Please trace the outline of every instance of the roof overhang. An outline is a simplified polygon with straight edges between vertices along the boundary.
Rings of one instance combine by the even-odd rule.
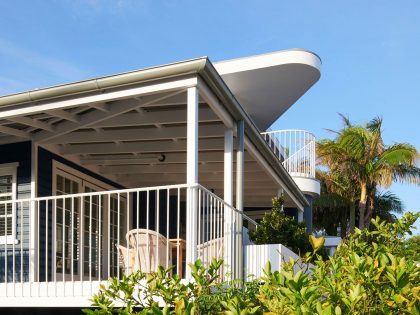
[[[245,131],[247,138],[266,165],[272,169],[272,173],[280,187],[284,187],[285,191],[301,209],[308,203],[300,190],[261,136],[257,127],[235,97],[207,57],[197,59],[100,78],[42,89],[34,90],[12,95],[0,97],[0,117],[5,125],[0,127],[8,133],[20,138],[37,142],[41,139],[47,139],[52,136],[56,137],[57,128],[69,131],[83,126],[80,122],[86,120],[85,113],[71,113],[72,108],[87,106],[96,111],[95,115],[109,115],[110,110],[118,111],[116,103],[122,102],[121,106],[138,106],[138,103],[130,104],[130,98],[136,98],[140,93],[147,94],[153,99],[156,93],[171,92],[170,87],[174,90],[195,85],[193,77],[198,75],[217,97],[234,120],[245,120]],[[37,118],[33,115],[41,114],[47,111],[52,112],[66,121],[59,121],[52,126],[39,121],[32,127],[26,126],[28,119],[18,126],[13,125],[13,121],[20,117],[31,118],[30,122],[34,124]],[[148,101],[144,98],[143,103]]]
[[[242,58],[223,61],[214,63],[215,67],[235,97],[250,116],[261,131],[265,131],[286,111],[313,85],[319,80],[320,76],[321,60],[316,54],[308,51],[298,49],[294,49]]]

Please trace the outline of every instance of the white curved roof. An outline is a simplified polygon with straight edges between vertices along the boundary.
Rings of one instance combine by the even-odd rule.
[[[259,129],[263,131],[267,129],[288,109],[314,84],[319,80],[320,76],[321,60],[317,55],[311,52],[299,49],[293,49],[242,58],[228,60],[214,63],[215,67],[239,102],[252,118]]]

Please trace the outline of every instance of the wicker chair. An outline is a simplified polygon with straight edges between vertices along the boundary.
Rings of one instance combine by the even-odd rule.
[[[129,231],[126,235],[126,239],[129,247],[127,248],[118,244],[119,254],[125,275],[137,270],[147,273],[155,272],[159,265],[166,267],[172,266],[172,249],[173,245],[162,235],[154,231],[145,229],[135,229]]]

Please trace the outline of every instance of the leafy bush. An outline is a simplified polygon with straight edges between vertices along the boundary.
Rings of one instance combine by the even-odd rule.
[[[200,314],[227,314],[238,315],[255,314],[259,309],[257,296],[259,289],[259,284],[255,281],[243,283],[236,281],[221,282],[218,274],[222,261],[213,260],[208,269],[203,266],[202,261],[198,260],[190,266],[194,281],[183,283],[178,275],[170,276],[171,268],[167,269],[159,267],[157,273],[146,274],[139,271],[127,276],[123,276],[121,280],[114,278],[110,279],[108,286],[101,285],[100,292],[93,296],[93,309],[84,309],[83,312],[87,314],[146,314],[166,315],[173,314],[179,315]],[[162,304],[166,306],[160,308]]]
[[[407,255],[411,256],[413,259],[420,263],[420,235],[417,235],[410,238],[405,241],[405,246],[407,251]]]
[[[272,199],[273,207],[271,211],[265,214],[257,229],[253,231],[249,231],[250,240],[257,244],[281,244],[287,247],[297,253],[301,253],[303,254],[311,250],[311,246],[309,242],[304,223],[299,223],[292,217],[285,214],[282,207],[284,202],[283,197],[276,197]]]
[[[349,239],[340,245],[334,256],[329,261],[324,261],[318,257],[310,273],[293,273],[290,268],[281,272],[271,272],[269,265],[265,271],[266,275],[260,298],[268,309],[277,314],[420,314],[420,268],[416,266],[416,262],[407,254],[404,244],[404,235],[409,232],[412,225],[419,216],[408,213],[400,220],[392,224],[383,222],[378,219],[372,220],[372,231],[356,229]]]
[[[207,270],[200,261],[190,266],[194,281],[184,284],[177,275],[171,276],[169,269],[159,268],[158,272],[148,275],[138,272],[120,280],[111,279],[108,287],[102,286],[100,292],[93,297],[93,310],[83,310],[88,314],[223,314],[236,315],[259,314],[320,314],[324,315],[355,314],[420,314],[420,268],[407,251],[404,236],[410,232],[410,228],[419,216],[409,213],[395,223],[387,223],[378,219],[372,220],[372,230],[358,230],[339,246],[334,256],[325,262],[319,254],[323,243],[323,239],[310,238],[314,250],[301,260],[314,262],[311,269],[294,272],[295,261],[288,262],[281,271],[272,271],[269,262],[266,266],[264,278],[244,282],[236,281],[222,282],[217,274],[222,261],[213,261]]]

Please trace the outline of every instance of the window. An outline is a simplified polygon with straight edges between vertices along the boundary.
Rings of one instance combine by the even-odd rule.
[[[0,244],[10,244],[15,241],[15,219],[16,215],[15,213],[16,207],[14,201],[16,198],[16,170],[19,163],[12,163],[8,164],[0,164],[0,232]]]

